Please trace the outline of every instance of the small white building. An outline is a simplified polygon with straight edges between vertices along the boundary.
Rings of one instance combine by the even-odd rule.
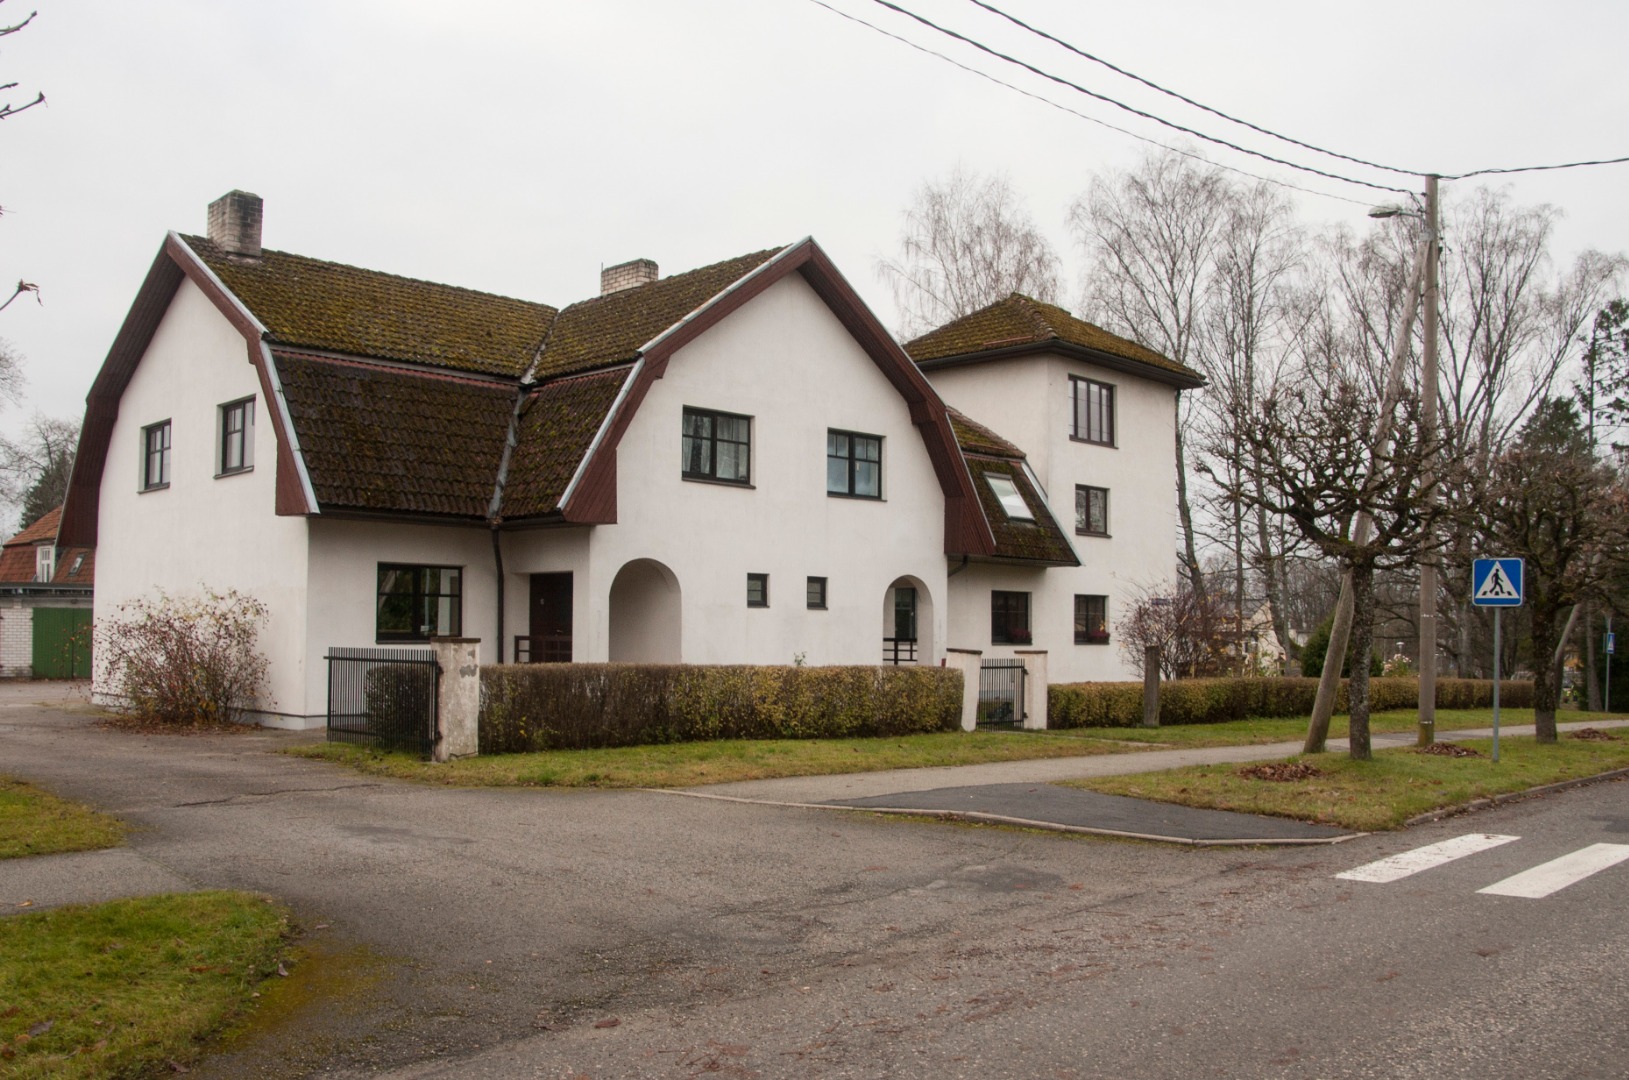
[[[207,237],[168,235],[92,388],[59,543],[99,547],[97,611],[154,590],[238,589],[268,604],[269,724],[319,726],[326,710],[326,653],[331,647],[411,644],[439,634],[481,638],[483,660],[938,664],[947,649],[1048,649],[1054,679],[1122,677],[1126,669],[1107,643],[1117,593],[1174,563],[1174,389],[1199,383],[1195,375],[1094,327],[1097,347],[1050,333],[1009,354],[964,326],[971,349],[945,351],[932,335],[913,344],[920,366],[892,339],[812,239],[663,278],[647,259],[605,269],[601,295],[560,309],[262,249],[260,199],[236,191],[211,204]],[[1071,484],[1118,490],[1111,536],[1089,495],[1087,517],[1070,519]],[[1075,379],[1100,388],[1085,439],[1070,435]]]

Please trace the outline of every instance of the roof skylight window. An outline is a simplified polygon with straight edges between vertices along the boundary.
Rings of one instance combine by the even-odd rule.
[[[1013,481],[1008,477],[986,472],[985,478],[1010,520],[1033,522],[1034,518]]]

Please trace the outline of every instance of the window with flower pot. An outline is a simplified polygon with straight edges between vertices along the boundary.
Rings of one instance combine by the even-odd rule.
[[[993,644],[1016,644],[1027,645],[1032,643],[1030,623],[1030,593],[1026,592],[993,590],[991,594],[991,639]]]

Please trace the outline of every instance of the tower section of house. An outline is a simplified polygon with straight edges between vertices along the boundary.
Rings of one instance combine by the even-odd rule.
[[[1133,669],[1115,642],[1113,626],[1130,598],[1175,582],[1177,543],[1175,428],[1179,393],[1204,385],[1199,373],[1048,304],[1016,294],[907,343],[907,350],[947,403],[985,425],[986,449],[1022,463],[1007,483],[996,477],[992,525],[1006,524],[1009,551],[1032,529],[1037,540],[1048,531],[1033,504],[1037,495],[1064,527],[1078,561],[1074,566],[1062,559],[974,558],[950,579],[952,601],[951,642],[1002,656],[1022,647],[1047,648],[1051,681],[1130,679]],[[992,454],[967,457],[988,487],[990,470],[975,465]]]
[[[607,269],[601,295],[560,309],[263,248],[261,200],[236,191],[211,206],[208,236],[168,235],[91,391],[60,543],[99,547],[97,612],[155,591],[237,590],[266,602],[271,688],[260,719],[295,727],[321,724],[327,699],[325,656],[331,647],[419,647],[437,635],[481,638],[483,660],[870,663],[936,663],[950,635],[949,565],[998,554],[998,544],[945,403],[811,239],[663,278],[649,259]]]

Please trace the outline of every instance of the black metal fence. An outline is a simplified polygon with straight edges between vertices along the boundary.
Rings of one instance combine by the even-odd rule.
[[[328,665],[327,741],[363,744],[410,752],[428,758],[434,749],[438,724],[437,706],[440,668],[432,652],[420,649],[356,648],[332,647],[326,657]]]
[[[982,728],[991,727],[1014,727],[1022,722],[1025,670],[1023,661],[1012,659],[992,659],[981,661],[977,725]]]
[[[573,640],[571,635],[553,635],[539,636],[517,635],[514,638],[514,662],[519,664],[532,663],[572,663],[572,644]]]

